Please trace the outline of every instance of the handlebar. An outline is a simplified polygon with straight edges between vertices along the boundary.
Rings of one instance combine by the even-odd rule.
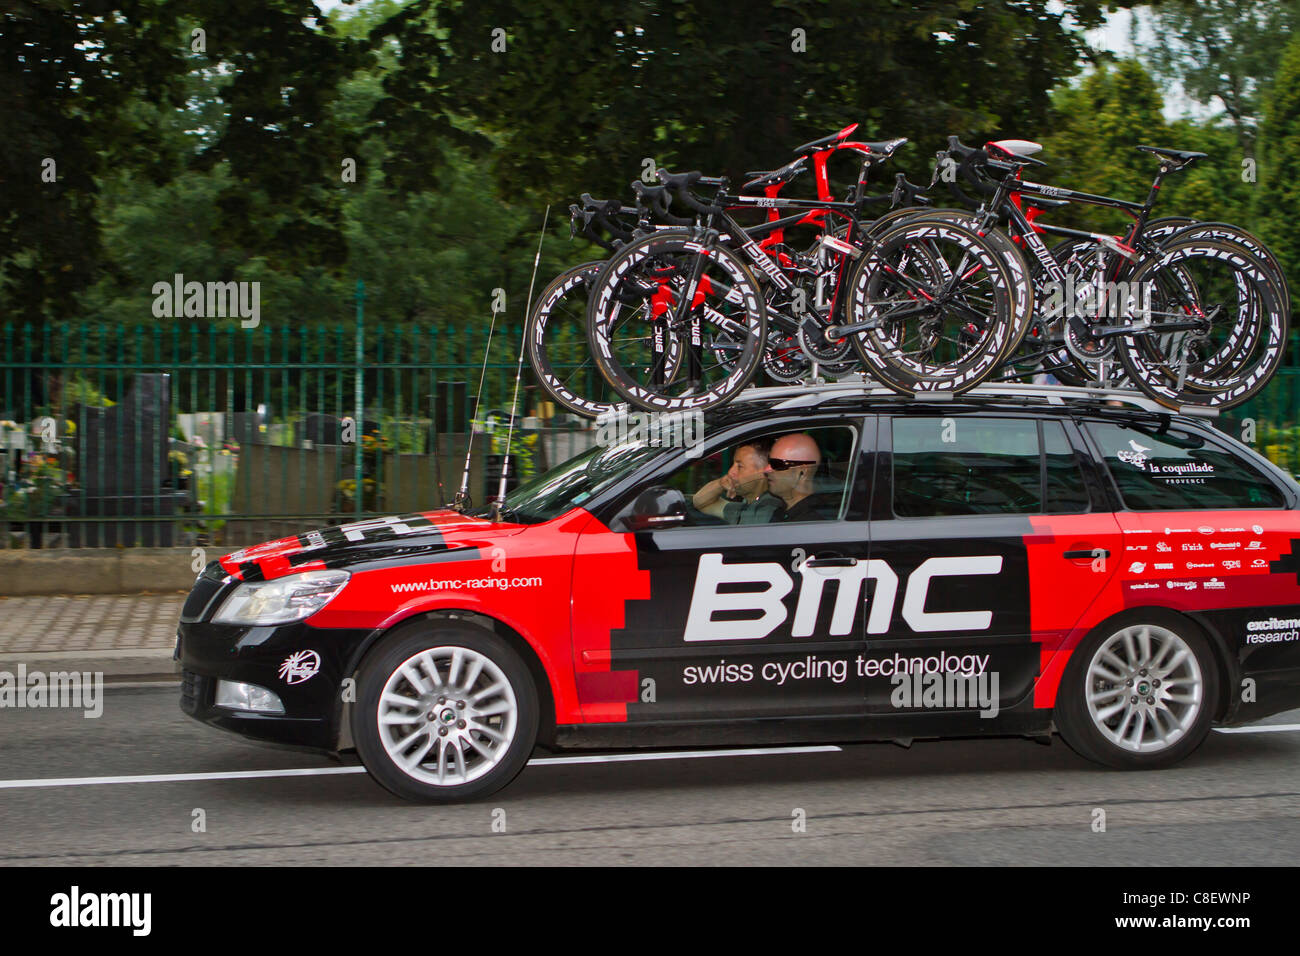
[[[904,173],[897,173],[895,177],[895,186],[891,198],[891,208],[902,208],[906,207],[932,205],[932,200],[923,194],[926,188],[910,183]]]
[[[659,179],[668,187],[673,189],[684,204],[702,215],[719,215],[723,213],[722,207],[701,202],[694,197],[688,189],[693,185],[714,186],[720,189],[726,186],[727,179],[719,177],[706,177],[699,171],[693,171],[672,175],[662,168],[658,170]]]
[[[636,195],[639,203],[650,208],[658,219],[670,225],[693,226],[694,220],[690,218],[677,216],[669,212],[671,198],[668,194],[668,189],[667,185],[653,186],[648,186],[639,180],[634,180],[630,185]]]

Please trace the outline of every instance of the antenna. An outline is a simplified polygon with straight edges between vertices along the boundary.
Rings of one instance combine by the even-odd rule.
[[[467,450],[461,484],[452,505],[454,510],[463,512],[472,506],[472,500],[468,492],[474,436],[472,423],[467,442]],[[476,415],[479,408],[494,329],[497,311],[494,307],[490,322],[489,333],[484,351],[483,364],[473,407]]]
[[[521,378],[525,343],[521,341],[517,363],[513,397],[509,412],[507,438],[497,496],[492,505],[492,520],[497,521],[500,517],[500,509],[504,502],[510,462],[510,449]],[[524,316],[525,321],[523,335],[527,336],[527,321],[531,313],[531,304],[536,276],[540,260],[540,256],[549,218],[550,203],[545,211],[532,273]]]

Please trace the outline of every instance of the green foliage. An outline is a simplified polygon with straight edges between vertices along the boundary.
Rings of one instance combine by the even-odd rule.
[[[1270,87],[1287,39],[1300,25],[1300,2],[1292,0],[1166,0],[1151,7],[1147,17],[1156,39],[1141,48],[1141,54],[1162,80],[1179,83],[1188,96],[1201,104],[1222,108],[1228,117],[1239,149],[1252,156],[1262,104]]]
[[[505,196],[525,191],[550,201],[582,191],[622,196],[649,157],[659,165],[738,174],[782,163],[796,144],[858,120],[864,137],[913,136],[907,157],[924,163],[945,133],[976,130],[1015,133],[1043,124],[1048,114],[1048,90],[1074,71],[1082,47],[1079,34],[1042,0],[990,5],[971,0],[903,5],[892,0],[787,0],[754,16],[725,3],[541,1],[524,6],[502,0],[435,3],[418,0],[385,27],[400,43],[398,66],[385,80],[386,100],[377,107],[394,147],[388,168],[394,183],[405,188],[428,185],[428,172],[410,162],[439,140],[493,148],[492,169]],[[1070,9],[1087,25],[1098,23],[1097,4],[1075,4]]]
[[[1262,214],[1261,231],[1280,259],[1289,277],[1300,275],[1300,179],[1296,176],[1300,168],[1300,33],[1293,36],[1282,59],[1270,96],[1265,104],[1260,136],[1261,140],[1259,206]]]

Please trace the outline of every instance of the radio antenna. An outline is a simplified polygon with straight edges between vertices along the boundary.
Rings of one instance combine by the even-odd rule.
[[[474,437],[472,420],[467,442],[467,450],[461,484],[452,505],[454,510],[463,512],[472,506],[472,501],[468,488],[469,484]],[[494,329],[497,309],[492,309],[488,336],[484,351],[483,363],[474,403],[474,414],[478,413]]]
[[[492,518],[495,522],[500,519],[500,511],[505,499],[510,462],[510,450],[521,379],[523,359],[526,342],[521,339],[517,363],[513,397],[509,410],[507,438],[497,496],[492,505]],[[550,203],[546,208],[534,261],[525,310],[523,336],[527,337],[527,322],[530,315],[536,275],[539,267],[540,256],[549,218]]]

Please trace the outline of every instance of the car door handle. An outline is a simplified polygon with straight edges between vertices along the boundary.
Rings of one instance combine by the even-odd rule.
[[[857,565],[859,559],[849,556],[827,556],[821,557],[815,556],[805,561],[805,566],[812,568],[825,567],[849,567]]]
[[[1089,560],[1097,558],[1110,558],[1110,551],[1106,549],[1087,549],[1079,550],[1067,551],[1063,553],[1063,557],[1068,560]]]

